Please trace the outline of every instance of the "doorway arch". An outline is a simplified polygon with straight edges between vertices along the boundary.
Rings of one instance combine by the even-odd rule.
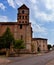
[[[37,51],[40,52],[40,48],[38,46]]]

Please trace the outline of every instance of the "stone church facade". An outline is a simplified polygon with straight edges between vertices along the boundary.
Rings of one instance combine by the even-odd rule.
[[[47,39],[41,38],[32,38],[32,33],[33,33],[32,29],[31,24],[29,21],[29,9],[24,3],[22,6],[18,8],[17,21],[18,22],[0,22],[0,36],[2,36],[2,35],[6,30],[7,27],[9,27],[15,39],[22,39],[23,40],[27,50],[30,52],[32,52],[32,50],[30,49],[32,49],[31,45],[33,45],[34,46],[33,51],[34,52],[36,52],[34,53],[38,52],[39,49],[41,52],[49,50],[47,48]]]

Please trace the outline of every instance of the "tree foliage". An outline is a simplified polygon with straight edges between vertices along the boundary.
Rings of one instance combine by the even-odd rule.
[[[25,48],[25,46],[23,42],[23,40],[15,40],[14,47],[16,49],[21,49]]]
[[[1,41],[3,41],[1,36],[0,38],[0,49],[4,48],[3,42]]]
[[[9,30],[8,26],[6,30],[0,39],[0,43],[2,44],[4,48],[10,48],[10,45],[14,42],[14,38],[11,32],[10,33],[10,28]]]
[[[15,51],[18,55],[19,57],[20,55],[20,50],[25,48],[25,46],[23,42],[23,40],[15,40],[14,47]]]
[[[48,46],[48,50],[51,50],[49,49],[53,47],[49,44],[46,46]]]

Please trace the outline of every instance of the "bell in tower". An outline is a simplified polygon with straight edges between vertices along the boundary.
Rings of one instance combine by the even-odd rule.
[[[17,19],[18,24],[28,24],[29,22],[29,9],[24,3],[22,6],[18,8],[18,12]]]

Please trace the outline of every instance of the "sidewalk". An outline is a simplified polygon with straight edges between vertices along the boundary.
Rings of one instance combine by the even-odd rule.
[[[45,65],[54,65],[54,59],[52,60]]]

